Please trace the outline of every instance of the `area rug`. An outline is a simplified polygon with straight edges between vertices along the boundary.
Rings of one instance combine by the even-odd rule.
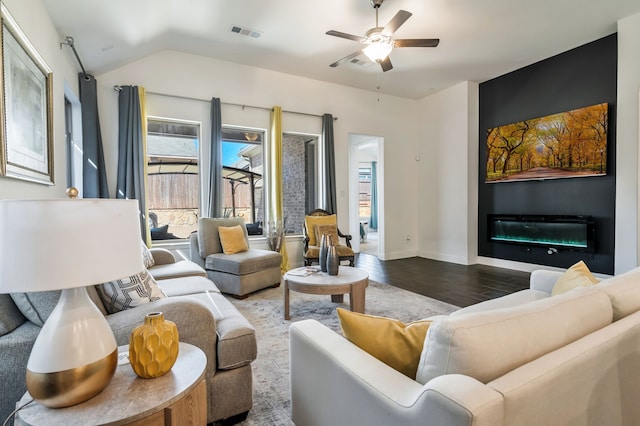
[[[304,294],[290,291],[290,312],[291,320],[285,322],[283,314],[283,291],[281,287],[264,290],[254,294],[243,300],[228,298],[256,329],[258,356],[252,365],[253,371],[253,407],[246,420],[238,425],[265,426],[293,425],[290,420],[289,371],[288,329],[291,323],[305,319],[315,319],[337,332],[341,333],[335,307],[349,308],[349,296],[345,295],[343,304],[332,303],[329,296]],[[447,314],[457,309],[455,306],[391,286],[370,281],[366,293],[366,302],[365,313],[392,318],[407,322],[440,314]]]

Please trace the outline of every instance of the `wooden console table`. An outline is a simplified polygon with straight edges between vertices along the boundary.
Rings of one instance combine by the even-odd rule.
[[[32,426],[62,425],[69,426],[106,425],[171,426],[204,426],[207,422],[206,386],[204,375],[207,359],[203,351],[190,344],[180,343],[178,358],[171,371],[163,376],[153,379],[142,379],[135,374],[129,363],[119,365],[109,386],[95,397],[80,404],[65,408],[51,409],[34,402],[18,412],[15,425]],[[27,391],[20,401],[20,406],[32,399]],[[128,352],[128,346],[118,347],[118,353]]]

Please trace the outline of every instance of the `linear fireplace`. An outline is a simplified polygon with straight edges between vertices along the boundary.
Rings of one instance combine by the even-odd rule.
[[[595,222],[592,216],[542,215],[488,215],[488,231],[490,241],[546,247],[550,248],[593,253],[595,252]]]

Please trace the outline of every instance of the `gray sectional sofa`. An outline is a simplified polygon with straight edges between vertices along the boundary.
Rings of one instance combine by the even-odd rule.
[[[160,300],[106,316],[119,345],[127,344],[132,330],[141,323],[148,312],[162,311],[166,318],[177,324],[181,341],[196,345],[204,351],[208,359],[205,376],[207,384],[208,422],[241,416],[252,408],[252,379],[251,362],[256,358],[257,352],[255,333],[251,325],[220,292],[201,267],[190,261],[177,261],[169,251],[161,249],[151,249],[155,264],[148,270],[168,297]],[[0,294],[0,379],[3,388],[0,394],[0,420],[4,420],[11,412],[26,390],[25,377],[26,366],[31,349],[42,325],[57,303],[59,292],[47,292],[22,295],[29,304],[21,303],[19,308],[10,295]],[[107,314],[95,289],[92,285],[88,289],[91,297],[101,310]]]

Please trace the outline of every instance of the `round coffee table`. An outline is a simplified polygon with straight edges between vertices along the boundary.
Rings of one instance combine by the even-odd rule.
[[[344,294],[349,293],[350,310],[354,312],[364,313],[365,305],[365,290],[368,285],[368,273],[358,268],[346,266],[340,266],[338,275],[333,276],[321,272],[317,272],[304,276],[297,274],[302,268],[285,273],[283,277],[284,305],[284,319],[289,321],[290,317],[289,303],[290,299],[289,290],[308,294],[331,295],[332,301],[336,303],[342,303]]]

